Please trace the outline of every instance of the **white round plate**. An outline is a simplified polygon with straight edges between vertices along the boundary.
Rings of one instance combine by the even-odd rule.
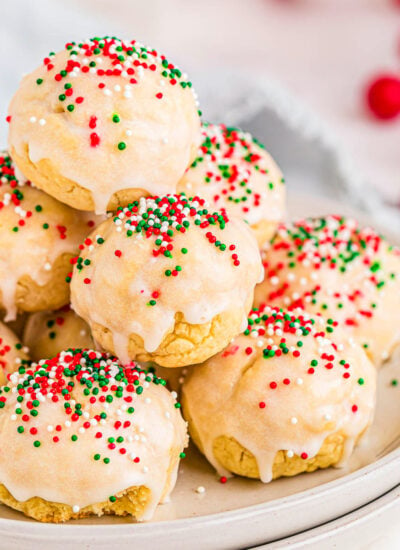
[[[77,548],[104,550],[116,545],[122,550],[130,548],[163,549],[189,548],[193,550],[207,548],[224,549],[254,546],[292,535],[334,519],[370,502],[400,483],[400,386],[392,386],[391,382],[399,373],[395,358],[380,371],[377,411],[374,423],[345,468],[324,470],[291,478],[283,478],[268,484],[236,477],[228,480],[226,484],[221,484],[213,470],[195,448],[191,448],[186,459],[182,463],[179,478],[170,503],[158,507],[153,522],[138,524],[131,520],[110,517],[72,522],[63,525],[39,524],[4,506],[0,506],[0,547],[10,550],[20,548],[60,549],[67,550]],[[346,210],[334,203],[301,197],[294,197],[290,206],[292,215],[315,215]],[[206,489],[201,495],[195,490],[201,486]]]

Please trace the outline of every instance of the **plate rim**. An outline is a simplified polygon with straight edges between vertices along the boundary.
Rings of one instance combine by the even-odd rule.
[[[178,519],[143,522],[132,522],[109,524],[100,524],[95,525],[96,530],[107,531],[117,530],[132,531],[132,526],[141,531],[174,528],[189,527],[206,522],[211,523],[220,522],[226,519],[233,521],[239,516],[243,518],[249,515],[253,517],[270,509],[280,512],[286,507],[295,506],[297,501],[302,503],[315,497],[321,498],[324,494],[328,494],[333,490],[338,490],[344,485],[348,487],[362,478],[371,476],[374,471],[380,470],[394,462],[400,462],[400,446],[380,458],[348,474],[305,490],[269,501],[226,511]],[[61,524],[38,522],[29,518],[22,521],[17,519],[0,517],[0,532],[9,525],[19,524],[23,530],[36,530],[59,531],[61,525],[64,530],[68,532],[69,537],[75,530],[84,531],[93,530],[95,524],[78,524],[73,522]],[[393,479],[393,484],[364,504],[366,505],[393,489],[399,484],[400,480]],[[135,533],[130,533],[133,537]]]

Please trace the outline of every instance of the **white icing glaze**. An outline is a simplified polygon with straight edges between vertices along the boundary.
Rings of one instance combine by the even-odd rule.
[[[255,457],[262,482],[269,482],[272,478],[272,468],[276,454],[282,450],[308,458],[316,456],[326,438],[331,435],[341,433],[345,438],[344,451],[339,464],[343,464],[351,454],[356,441],[372,421],[375,402],[376,374],[374,368],[359,345],[350,344],[343,333],[336,328],[332,337],[313,337],[318,331],[325,330],[327,325],[319,318],[311,333],[305,337],[281,331],[282,324],[260,336],[257,331],[263,324],[257,325],[248,336],[242,335],[236,338],[228,348],[203,364],[191,370],[183,385],[182,393],[185,414],[193,427],[206,457],[221,475],[228,475],[227,471],[214,455],[213,444],[219,436],[232,437]],[[277,350],[283,336],[290,353],[279,357],[263,358],[263,351],[268,345]],[[312,374],[308,372],[313,359],[319,361]],[[343,351],[334,351],[338,343],[343,345]],[[339,364],[343,359],[350,367]],[[297,357],[292,354],[297,351],[301,354]],[[303,346],[296,346],[301,339]]]
[[[51,502],[63,503],[81,508],[95,503],[107,501],[109,497],[134,486],[144,486],[150,489],[151,497],[141,519],[150,519],[158,503],[169,495],[176,481],[176,470],[180,452],[186,444],[186,427],[178,409],[174,407],[175,400],[165,388],[145,381],[145,374],[140,374],[139,379],[143,394],[130,393],[133,402],[127,404],[123,398],[115,397],[115,392],[108,391],[105,395],[114,394],[112,403],[96,401],[93,405],[83,393],[83,387],[75,382],[70,401],[82,404],[83,414],[77,422],[68,422],[69,417],[64,411],[64,399],[55,403],[45,394],[37,408],[39,414],[28,423],[21,423],[26,427],[23,434],[18,434],[16,428],[22,420],[14,422],[9,419],[16,407],[25,405],[16,403],[17,395],[13,389],[28,376],[15,373],[10,382],[11,392],[5,394],[7,401],[0,413],[0,441],[7,441],[7,445],[0,444],[0,480],[17,500],[22,501],[37,496]],[[109,449],[109,438],[113,437],[115,442],[118,436],[123,436],[123,442],[115,443],[116,449]],[[106,420],[96,421],[96,416],[103,412],[107,414]],[[122,382],[110,377],[109,387]],[[33,426],[37,428],[37,434],[31,435],[27,430]],[[132,415],[127,412],[128,404],[136,409]],[[67,353],[63,353],[59,364],[69,366],[63,359]],[[33,440],[41,441],[40,447],[33,447]],[[84,422],[90,422],[92,426],[82,429]],[[103,463],[104,457],[110,457],[110,464]],[[118,373],[118,369],[112,365],[110,372]],[[73,442],[70,437],[78,434],[78,440]],[[95,453],[101,454],[101,459],[94,460]],[[53,439],[55,433],[60,439],[56,444]],[[54,430],[57,425],[63,426],[61,431]],[[115,426],[116,421],[123,423],[119,428]],[[101,438],[94,437],[97,432],[102,434]],[[123,454],[118,451],[122,448],[127,451]],[[124,427],[125,422],[131,423],[128,427]],[[136,457],[140,459],[137,463],[133,462]]]

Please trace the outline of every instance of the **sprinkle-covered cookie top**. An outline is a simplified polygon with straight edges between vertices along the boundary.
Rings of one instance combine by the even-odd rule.
[[[47,73],[44,76],[36,79],[36,86],[42,86],[49,77],[60,83],[59,93],[55,99],[66,114],[71,113],[80,108],[90,108],[90,97],[81,94],[74,86],[74,80],[78,75],[87,74],[97,78],[96,86],[107,97],[116,95],[128,100],[133,98],[135,87],[139,84],[146,72],[155,73],[160,75],[159,89],[154,91],[154,98],[157,102],[164,98],[163,89],[166,84],[170,86],[178,86],[183,89],[192,90],[192,84],[179,68],[168,60],[165,56],[135,40],[122,40],[118,38],[105,36],[92,38],[81,42],[66,42],[65,49],[67,55],[65,63],[60,67],[53,62],[56,53],[52,52],[42,61]],[[94,112],[87,121],[90,131],[89,138],[91,147],[98,147],[102,142],[101,128],[103,123]],[[122,112],[114,112],[109,114],[111,123],[117,125],[124,122],[124,116]],[[116,149],[122,152],[127,148],[127,141],[122,139],[115,144]],[[46,125],[46,120],[33,117],[31,122]],[[127,82],[123,85],[115,83],[115,77],[120,77]]]
[[[215,192],[212,198],[214,203],[219,206],[225,202],[238,207],[245,218],[251,209],[261,207],[265,193],[273,191],[285,183],[273,161],[269,161],[263,145],[249,134],[236,128],[213,124],[203,123],[202,130],[203,139],[196,158],[184,178],[189,182],[195,179],[196,172],[201,172],[203,185],[212,185]],[[255,183],[254,178],[256,172],[263,178]],[[195,186],[195,192],[201,194],[201,188]],[[213,187],[217,184],[217,188]]]
[[[264,265],[267,278],[271,284],[277,288],[269,293],[265,300],[270,301],[283,296],[290,296],[294,285],[298,291],[298,281],[293,274],[297,268],[307,268],[310,272],[310,277],[316,279],[312,274],[327,268],[334,271],[340,275],[351,273],[356,263],[364,265],[364,280],[368,281],[377,289],[383,288],[388,280],[396,278],[396,273],[387,273],[382,262],[381,254],[385,252],[399,257],[399,251],[392,247],[371,228],[359,228],[356,221],[339,216],[328,216],[323,218],[300,220],[291,225],[282,225],[264,256]],[[311,292],[307,287],[305,296],[296,301],[296,305],[301,306],[301,299],[307,298],[311,303],[316,304],[321,287],[318,283]],[[340,292],[335,296],[339,299],[338,308],[344,307],[340,303]],[[355,291],[357,296],[359,292]]]
[[[119,209],[113,218],[114,230],[124,234],[128,239],[140,236],[153,241],[154,245],[152,250],[153,258],[161,256],[172,260],[171,268],[165,270],[165,276],[177,277],[182,270],[182,266],[173,262],[178,255],[181,257],[190,254],[190,249],[183,247],[177,250],[175,244],[176,236],[190,230],[194,225],[204,232],[204,238],[215,248],[221,252],[230,256],[233,267],[240,266],[240,261],[236,252],[236,244],[220,241],[214,233],[214,228],[224,230],[229,221],[225,210],[217,211],[210,211],[205,200],[198,197],[188,198],[184,194],[179,195],[168,195],[161,197],[142,198],[132,203],[127,207]],[[83,250],[87,247],[100,246],[105,242],[105,238],[98,236],[93,239],[88,237],[80,248]],[[84,270],[85,266],[90,264],[90,260],[81,256],[71,262],[76,265],[78,271]],[[113,253],[118,259],[123,256],[123,250],[117,249]],[[86,280],[87,285],[92,281]],[[70,281],[71,275],[66,280]]]
[[[166,382],[149,371],[141,369],[137,364],[132,363],[124,367],[116,358],[103,353],[88,350],[70,349],[59,354],[54,358],[40,361],[29,366],[21,366],[18,371],[8,376],[9,383],[0,389],[0,409],[5,407],[10,393],[18,392],[17,403],[11,414],[11,420],[16,422],[16,430],[21,436],[30,437],[35,448],[42,445],[41,437],[45,433],[53,433],[52,442],[57,444],[67,439],[75,442],[79,440],[80,435],[90,431],[95,439],[103,438],[102,425],[111,425],[115,431],[115,437],[108,440],[108,456],[93,455],[93,460],[101,460],[107,465],[112,459],[113,453],[125,454],[124,444],[125,438],[119,434],[132,424],[126,419],[123,423],[116,419],[113,413],[109,419],[108,412],[111,403],[115,402],[118,409],[126,415],[132,415],[135,410],[135,399],[142,395],[150,384],[165,386]],[[63,423],[55,425],[40,425],[41,408],[45,402],[62,403],[65,417]],[[126,458],[139,462],[139,457],[130,457]]]
[[[250,312],[248,319],[248,327],[243,334],[255,339],[262,338],[257,343],[248,346],[245,351],[247,355],[252,355],[258,348],[262,347],[262,354],[265,359],[288,357],[298,359],[300,367],[304,367],[306,373],[310,375],[314,374],[317,368],[334,369],[345,379],[350,378],[349,363],[343,358],[338,359],[338,349],[340,356],[341,345],[336,343],[332,337],[338,323],[332,319],[325,320],[320,317],[312,318],[307,313],[292,312],[275,307],[263,306],[259,309],[255,308]],[[303,346],[315,340],[315,355],[307,364],[303,364]],[[269,387],[274,390],[277,386],[274,381]],[[307,358],[310,353],[310,346],[307,346]],[[285,379],[284,384],[288,385],[291,380]]]

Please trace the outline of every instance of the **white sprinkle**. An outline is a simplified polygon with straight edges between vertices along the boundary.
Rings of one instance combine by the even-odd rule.
[[[291,423],[294,425],[296,425],[298,423],[298,419],[296,417],[292,417],[291,419]]]
[[[46,262],[43,267],[45,271],[50,271],[52,267],[52,265],[48,262]]]
[[[35,123],[37,120],[38,119],[34,116],[31,116],[29,120],[30,120],[31,123]]]
[[[77,505],[75,505],[72,507],[73,513],[78,513],[80,511],[80,507]]]
[[[39,124],[39,125],[44,126],[46,124],[46,120],[43,118],[42,118],[38,120]]]
[[[286,453],[286,454],[288,458],[292,458],[294,456],[294,452],[292,450],[288,450]]]
[[[196,492],[199,494],[204,494],[206,490],[204,486],[199,486],[196,488]]]

